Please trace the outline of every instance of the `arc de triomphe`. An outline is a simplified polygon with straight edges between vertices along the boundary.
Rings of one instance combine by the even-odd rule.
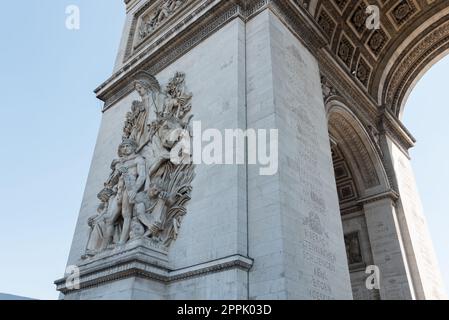
[[[446,297],[416,186],[408,152],[416,142],[400,120],[408,95],[422,74],[449,51],[449,2],[442,0],[125,0],[127,15],[114,72],[95,92],[104,103],[102,122],[68,261],[77,278],[71,282],[71,273],[55,283],[65,299],[440,299]],[[202,129],[278,130],[277,174],[261,176],[259,167],[251,164],[225,165],[173,161],[173,154],[184,155],[184,147],[203,134],[194,127],[200,122]],[[376,8],[379,12],[380,23],[370,19],[376,16]]]

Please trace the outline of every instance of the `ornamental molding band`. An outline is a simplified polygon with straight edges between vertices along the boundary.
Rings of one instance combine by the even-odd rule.
[[[128,253],[124,253],[120,258],[120,264],[113,260],[104,262],[97,261],[81,265],[80,289],[86,289],[98,287],[104,284],[133,277],[139,277],[142,279],[168,284],[178,281],[186,280],[229,270],[237,269],[246,271],[250,270],[253,265],[253,260],[240,255],[236,255],[197,265],[186,268],[176,270],[169,268],[168,263],[159,257],[151,257],[149,252],[145,249],[136,247]],[[60,279],[54,282],[57,286],[57,290],[64,294],[68,294],[72,292],[65,279]]]
[[[112,161],[110,174],[98,196],[100,201],[97,214],[89,219],[88,223],[91,228],[91,232],[83,259],[89,259],[103,252],[119,248],[136,239],[143,239],[152,245],[166,250],[177,238],[182,219],[187,212],[186,205],[190,198],[192,190],[191,184],[194,178],[194,164],[186,164],[182,161],[178,164],[173,163],[171,156],[172,151],[177,149],[187,133],[191,138],[190,126],[192,103],[192,94],[187,91],[185,84],[185,74],[178,71],[163,90],[157,79],[149,73],[142,71],[137,73],[132,83],[142,100],[132,102],[131,110],[127,113],[123,129],[122,141],[118,148],[118,158]]]

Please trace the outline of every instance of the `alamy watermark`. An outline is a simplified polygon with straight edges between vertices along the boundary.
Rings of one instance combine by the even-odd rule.
[[[80,271],[79,267],[74,265],[71,265],[66,267],[65,274],[66,278],[65,285],[66,289],[71,290],[79,290],[80,288]]]
[[[68,30],[80,30],[81,19],[79,6],[72,4],[67,6],[65,10],[66,16],[65,25]],[[371,30],[376,29],[374,30],[380,29],[380,8],[376,5],[369,5],[366,9],[366,13],[368,16],[366,20],[366,25],[367,29]]]
[[[380,10],[378,6],[376,5],[369,5],[366,9],[366,13],[368,16],[366,20],[366,26],[368,30],[376,30],[380,29]]]
[[[68,30],[80,30],[81,21],[80,10],[79,6],[75,5],[68,5],[65,10],[66,16],[65,25]]]
[[[381,275],[379,266],[371,265],[366,268],[365,274],[369,274],[369,275],[365,282],[367,290],[380,290],[380,275]]]
[[[264,176],[268,176],[277,174],[279,165],[278,166],[279,145],[278,140],[279,134],[277,129],[249,129],[245,130],[239,129],[225,129],[224,132],[218,129],[210,128],[203,131],[202,125],[201,121],[193,121],[193,135],[187,130],[180,129],[172,131],[170,139],[179,141],[175,147],[171,150],[170,157],[173,164],[183,164],[228,165],[260,165],[259,173]]]

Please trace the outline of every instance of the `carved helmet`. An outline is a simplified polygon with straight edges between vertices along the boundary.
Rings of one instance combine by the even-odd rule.
[[[147,72],[144,71],[140,71],[135,74],[133,78],[134,78],[135,83],[138,83],[147,89],[153,92],[159,92],[162,90],[158,81],[154,76]]]
[[[138,144],[137,143],[134,139],[125,138],[123,139],[122,140],[122,144],[121,142],[120,147],[122,147],[124,145],[129,145],[136,149],[138,148]]]

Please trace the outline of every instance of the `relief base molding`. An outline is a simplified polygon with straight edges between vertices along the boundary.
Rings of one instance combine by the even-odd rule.
[[[239,255],[234,255],[225,257],[191,266],[174,269],[168,263],[167,253],[162,250],[155,248],[150,249],[148,243],[138,242],[134,242],[127,245],[127,248],[114,252],[109,252],[108,254],[91,261],[82,262],[79,267],[80,273],[79,289],[72,289],[68,281],[69,275],[54,282],[58,291],[64,294],[75,294],[81,290],[97,287],[108,283],[130,278],[139,278],[158,282],[167,285],[176,282],[230,270],[241,270],[247,272],[253,267],[253,260],[249,258]]]

